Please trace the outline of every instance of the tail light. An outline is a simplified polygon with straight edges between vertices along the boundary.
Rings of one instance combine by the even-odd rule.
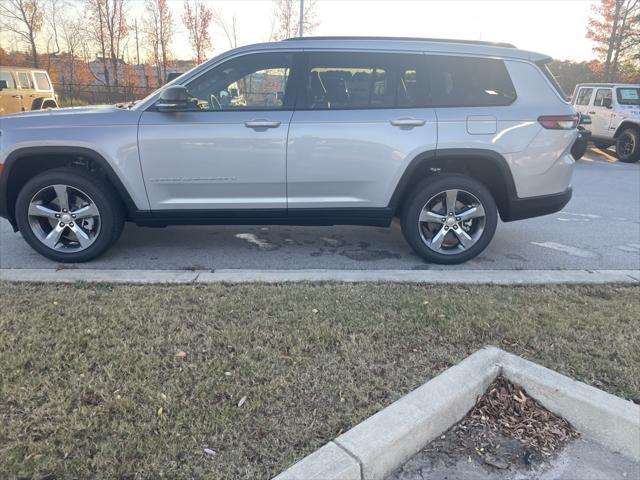
[[[538,121],[545,129],[570,130],[576,128],[578,124],[579,120],[578,115],[562,115],[558,116],[552,115],[547,116],[539,116]]]

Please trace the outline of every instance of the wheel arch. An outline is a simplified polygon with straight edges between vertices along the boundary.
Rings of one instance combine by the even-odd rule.
[[[618,126],[614,135],[614,138],[617,139],[620,134],[621,133],[628,128],[635,128],[639,133],[640,131],[640,122],[636,122],[628,120],[625,120]]]
[[[429,176],[447,173],[457,173],[469,176],[479,181],[488,188],[494,198],[501,217],[505,221],[510,215],[510,206],[513,199],[517,198],[515,184],[509,167],[505,158],[495,151],[484,149],[455,148],[451,149],[433,150],[419,154],[409,163],[396,187],[389,204],[395,214],[400,213],[404,201],[415,186]]]
[[[27,147],[16,150],[10,153],[5,160],[0,180],[0,216],[7,218],[16,231],[17,225],[15,219],[15,203],[19,192],[24,184],[33,176],[48,170],[65,166],[84,168],[94,173],[103,175],[116,191],[125,208],[127,220],[138,210],[135,203],[120,179],[106,159],[95,151],[87,148],[79,147],[50,146],[46,147]]]

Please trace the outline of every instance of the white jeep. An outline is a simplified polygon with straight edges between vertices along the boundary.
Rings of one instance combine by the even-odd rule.
[[[592,120],[592,140],[597,147],[607,148],[612,145],[616,145],[616,153],[620,161],[628,163],[637,162],[640,158],[640,84],[614,84],[595,83],[591,84],[578,84],[575,88],[573,98],[573,104],[580,113],[590,115]]]

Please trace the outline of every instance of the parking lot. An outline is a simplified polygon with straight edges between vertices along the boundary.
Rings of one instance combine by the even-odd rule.
[[[543,217],[499,225],[493,241],[484,253],[475,259],[462,265],[445,267],[426,263],[413,253],[404,240],[398,224],[394,222],[390,229],[346,226],[324,227],[252,226],[169,227],[165,229],[141,228],[128,224],[118,244],[99,259],[83,265],[83,268],[118,269],[191,269],[204,270],[227,269],[464,269],[640,269],[640,164],[625,164],[617,161],[613,152],[592,148],[576,166],[573,183],[575,195],[562,212]],[[51,268],[57,265],[38,255],[13,231],[6,220],[0,219],[0,263],[3,268]]]

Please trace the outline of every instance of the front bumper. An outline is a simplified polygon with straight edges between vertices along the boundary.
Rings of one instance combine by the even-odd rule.
[[[508,202],[506,208],[501,211],[500,215],[502,220],[506,222],[541,216],[557,212],[566,206],[572,197],[572,188],[570,185],[565,191],[557,194],[523,198],[511,198]]]

